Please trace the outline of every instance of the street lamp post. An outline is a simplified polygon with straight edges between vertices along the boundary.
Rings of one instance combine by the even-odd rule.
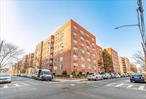
[[[146,64],[146,37],[145,30],[144,17],[143,11],[144,11],[142,3],[142,0],[137,0],[137,4],[138,6],[137,10],[138,20],[138,24],[124,25],[114,28],[117,29],[127,27],[134,26],[138,26],[139,27],[140,35],[141,33],[142,42],[141,42],[144,53],[145,59],[145,64]],[[146,69],[146,65],[145,65],[145,69]]]
[[[3,39],[0,45],[0,52],[1,54],[1,50],[4,42]]]

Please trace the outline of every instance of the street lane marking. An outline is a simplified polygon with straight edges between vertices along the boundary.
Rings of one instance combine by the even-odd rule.
[[[4,88],[8,88],[8,85],[4,85],[3,89]]]
[[[71,86],[75,86],[75,84],[70,84]]]
[[[28,86],[30,84],[24,83],[22,84]]]
[[[130,85],[126,88],[130,88],[134,85]]]
[[[121,84],[114,86],[116,87],[120,87],[124,85],[124,83],[121,83]]]
[[[109,84],[105,85],[107,86],[111,86],[117,84],[115,83],[111,83]]]
[[[21,86],[18,84],[17,84],[13,84],[17,87]]]
[[[141,86],[137,89],[140,90],[144,90],[144,87],[146,86]]]

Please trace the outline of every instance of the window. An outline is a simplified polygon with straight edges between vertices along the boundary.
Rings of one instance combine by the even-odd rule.
[[[73,36],[77,36],[77,33],[75,32],[73,32]]]
[[[76,41],[78,37],[77,38],[77,33],[74,32],[73,35],[73,37]]]
[[[92,40],[93,41],[95,41],[93,37]]]
[[[78,51],[78,48],[77,47],[73,47],[74,54],[75,52],[77,55]]]
[[[94,60],[93,63],[96,64],[96,60]]]
[[[91,61],[88,57],[87,61],[90,62]]]
[[[73,29],[77,30],[77,27],[75,26],[73,26]]]
[[[94,46],[94,43],[92,43],[92,46]]]
[[[86,66],[83,64],[80,66],[83,68]]]
[[[83,41],[84,41],[84,38],[82,37],[79,38]]]
[[[77,55],[73,55],[73,59],[75,63],[76,62],[78,61],[78,56]]]
[[[90,50],[90,48],[91,47],[87,46],[87,50]]]
[[[81,57],[81,61],[84,62],[85,62],[85,61],[84,57]]]
[[[81,54],[84,55],[85,51],[83,50],[81,50]]]
[[[51,44],[50,40],[48,43],[49,44]]]
[[[77,40],[73,40],[73,43],[76,44],[78,43]]]
[[[90,37],[88,36],[90,35],[86,34],[87,37]]]
[[[87,53],[87,54],[90,58],[90,53],[88,52]]]
[[[90,44],[89,40],[86,40],[86,43],[89,44]]]
[[[84,36],[84,32],[80,30],[81,36]]]
[[[60,42],[60,47],[63,48],[64,47],[62,42],[61,44]]]
[[[60,62],[64,61],[63,60],[63,57],[60,57]]]
[[[88,69],[91,69],[91,66],[88,66]]]
[[[48,62],[51,64],[54,62],[51,60]]]
[[[84,44],[81,44],[81,47],[84,47]]]
[[[63,49],[60,49],[60,53],[62,54],[63,53]]]
[[[95,54],[93,54],[94,59],[95,58]]]

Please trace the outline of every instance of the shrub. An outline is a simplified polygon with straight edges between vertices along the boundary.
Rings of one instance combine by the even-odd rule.
[[[75,79],[77,76],[76,72],[74,71],[73,70],[72,75]]]
[[[79,72],[78,75],[78,77],[82,77],[83,76],[82,72]]]
[[[64,70],[62,73],[62,74],[63,77],[67,77],[68,73],[67,75],[67,71]]]

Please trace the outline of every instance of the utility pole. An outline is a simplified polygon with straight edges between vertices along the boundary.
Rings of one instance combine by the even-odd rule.
[[[142,0],[138,0],[137,4],[138,6],[137,10],[138,20],[139,28],[142,40],[142,44],[141,42],[144,53],[145,60],[145,64],[144,68],[146,69],[146,37],[145,30],[144,17],[143,11],[144,11],[143,7]]]
[[[146,71],[146,40],[145,27],[144,20],[144,16],[143,12],[144,12],[142,1],[143,0],[137,0],[137,4],[138,6],[137,11],[138,19],[138,23],[137,24],[125,25],[120,26],[115,28],[116,29],[127,27],[136,26],[138,26],[141,36],[142,40],[142,42],[141,42],[144,54],[145,60],[144,58],[145,62],[144,60],[145,64],[145,66],[144,67]]]
[[[4,42],[3,39],[1,43],[0,41],[1,44],[0,45],[0,52],[1,54],[1,50]]]
[[[1,56],[1,52],[4,41],[2,39],[2,43],[0,40],[0,58]],[[0,62],[0,64],[0,70],[2,67]]]

